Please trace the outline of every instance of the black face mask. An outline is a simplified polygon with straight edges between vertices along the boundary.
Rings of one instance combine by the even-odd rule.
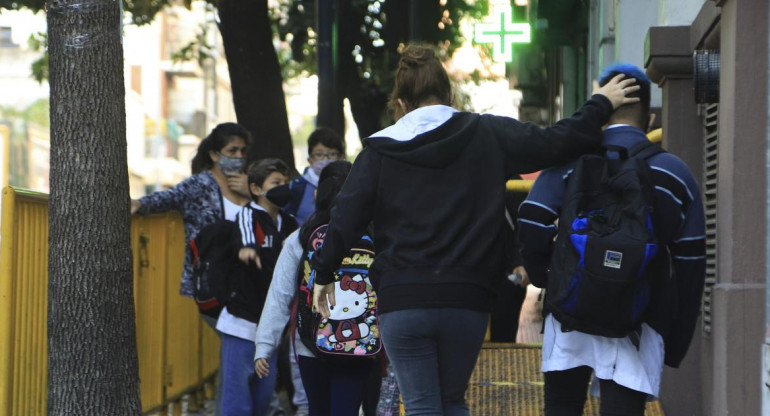
[[[288,184],[284,185],[277,186],[273,188],[266,192],[265,197],[270,201],[279,207],[285,207],[291,200],[292,194]]]

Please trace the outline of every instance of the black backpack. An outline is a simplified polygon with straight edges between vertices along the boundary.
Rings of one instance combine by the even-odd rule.
[[[230,293],[229,281],[231,277],[244,271],[246,267],[238,258],[239,242],[237,238],[238,234],[238,226],[235,222],[223,220],[203,227],[200,231],[189,243],[193,254],[192,274],[193,284],[193,295],[200,313],[217,318],[225,305]]]
[[[653,225],[654,192],[647,158],[664,151],[659,146],[646,141],[628,149],[622,148],[606,148],[619,154],[617,159],[605,155],[586,155],[578,159],[567,181],[564,202],[559,219],[559,229],[549,269],[546,296],[546,312],[551,312],[564,328],[601,336],[621,338],[630,335],[640,327],[650,300],[651,283],[657,267],[650,265],[655,262],[659,248]]]
[[[321,319],[320,314],[311,311],[315,273],[310,267],[310,260],[315,251],[322,245],[326,233],[327,225],[322,225],[312,232],[297,271],[297,293],[292,309],[292,324],[296,328],[302,343],[320,358],[338,358],[371,357],[379,353],[382,347],[376,314],[377,298],[368,276],[369,268],[374,259],[374,247],[372,239],[367,235],[357,241],[342,260],[340,267],[334,274],[336,306],[331,310],[332,316],[326,320]]]

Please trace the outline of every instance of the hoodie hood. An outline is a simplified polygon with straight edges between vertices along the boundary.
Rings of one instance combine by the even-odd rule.
[[[452,163],[461,153],[473,137],[479,120],[479,115],[465,112],[459,112],[447,106],[426,106],[413,111],[404,116],[396,124],[370,136],[364,143],[383,155],[411,164],[431,168],[442,168]]]

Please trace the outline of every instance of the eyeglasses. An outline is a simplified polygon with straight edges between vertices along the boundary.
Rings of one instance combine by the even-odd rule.
[[[333,151],[335,152],[323,153],[313,153],[310,155],[311,159],[316,160],[335,160],[340,158],[341,154],[339,152]]]

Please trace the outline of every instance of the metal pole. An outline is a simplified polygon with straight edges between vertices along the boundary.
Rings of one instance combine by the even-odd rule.
[[[330,128],[344,135],[344,119],[338,116],[342,111],[342,100],[340,99],[337,79],[338,73],[338,25],[337,0],[318,0],[317,7],[318,47],[318,108],[317,125]]]
[[[770,415],[770,191],[765,185],[765,190],[765,306],[765,338],[762,347],[762,415]],[[765,119],[765,179],[770,185],[770,104],[767,107],[767,115]],[[770,79],[770,53],[768,53],[768,61],[765,70],[765,75],[766,79]],[[768,33],[765,46],[770,52],[770,33]],[[766,24],[770,22],[770,10],[768,10],[766,17]],[[768,92],[765,94],[766,100],[770,93],[770,81],[768,84]]]
[[[411,41],[421,41],[425,40],[425,36],[423,24],[423,19],[428,12],[425,7],[431,7],[431,2],[423,0],[410,0],[409,11],[409,36]]]

